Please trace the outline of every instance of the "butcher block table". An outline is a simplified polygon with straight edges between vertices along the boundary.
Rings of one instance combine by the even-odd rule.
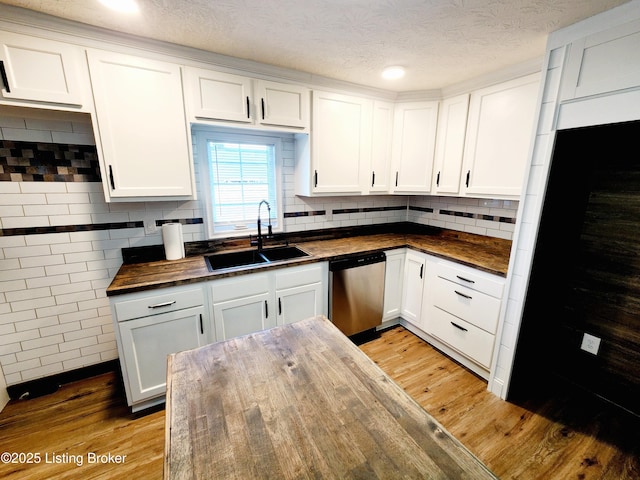
[[[166,479],[294,479],[321,478],[344,479],[496,479],[493,474],[324,317],[310,319],[191,350],[170,355],[168,361],[165,462],[164,473]]]

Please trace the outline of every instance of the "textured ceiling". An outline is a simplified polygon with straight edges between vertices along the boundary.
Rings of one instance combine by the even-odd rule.
[[[21,7],[109,29],[188,46],[373,87],[401,92],[437,89],[453,85],[508,66],[543,57],[547,34],[623,3],[628,0],[139,0],[140,12],[135,15],[117,14],[108,10],[96,0],[0,0],[0,3]],[[403,79],[391,82],[380,79],[380,70],[389,65],[405,65],[407,73]]]

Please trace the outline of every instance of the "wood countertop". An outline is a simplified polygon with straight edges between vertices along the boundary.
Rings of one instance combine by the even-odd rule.
[[[456,479],[497,479],[492,473],[323,316],[291,324],[170,355],[168,359],[164,478],[168,480],[206,478],[263,479],[348,478],[386,479],[405,478]]]
[[[107,290],[108,296],[192,283],[295,265],[336,259],[350,254],[407,247],[432,255],[447,259],[501,276],[506,276],[512,241],[448,230],[443,230],[436,234],[407,234],[389,233],[325,239],[299,242],[295,244],[311,256],[247,267],[240,267],[211,272],[207,268],[203,254],[173,261],[165,260],[122,265]]]

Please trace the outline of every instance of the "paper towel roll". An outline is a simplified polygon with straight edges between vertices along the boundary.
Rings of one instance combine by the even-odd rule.
[[[179,223],[167,223],[162,225],[162,234],[166,259],[169,260],[177,260],[185,257],[185,252],[182,231],[182,225]]]

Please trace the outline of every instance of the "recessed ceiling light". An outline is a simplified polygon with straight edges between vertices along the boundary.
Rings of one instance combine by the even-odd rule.
[[[119,12],[128,13],[138,13],[138,6],[135,0],[99,0],[102,4],[111,9]]]
[[[392,66],[384,69],[382,73],[382,77],[389,80],[398,79],[403,77],[405,73],[405,69],[400,66]]]

